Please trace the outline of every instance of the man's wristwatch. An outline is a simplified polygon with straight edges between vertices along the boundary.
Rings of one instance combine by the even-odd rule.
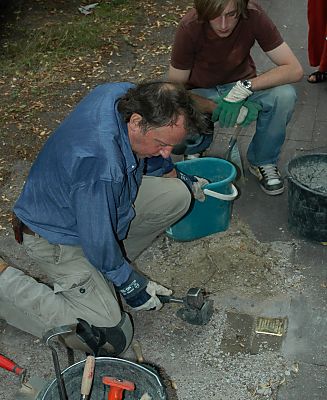
[[[249,80],[245,80],[241,81],[242,86],[247,89],[250,90],[252,90],[252,82]]]

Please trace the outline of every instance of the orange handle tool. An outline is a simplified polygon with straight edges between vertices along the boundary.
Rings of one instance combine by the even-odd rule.
[[[104,385],[109,385],[110,387],[108,394],[108,400],[122,400],[123,398],[123,392],[124,390],[133,391],[135,390],[135,385],[133,382],[113,377],[106,376],[102,378],[102,381]]]
[[[24,374],[25,370],[17,365],[17,364],[8,358],[0,354],[0,367],[5,369],[16,374],[16,375],[20,376]]]

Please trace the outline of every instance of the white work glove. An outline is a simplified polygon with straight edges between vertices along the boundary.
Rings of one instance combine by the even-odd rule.
[[[236,124],[239,125],[243,123],[248,113],[248,108],[244,106],[242,106],[240,110],[239,114],[237,118]]]
[[[205,200],[205,195],[203,191],[203,186],[207,185],[209,182],[207,179],[195,176],[194,177],[198,180],[192,184],[192,189],[193,195],[195,199],[201,202],[204,202]]]
[[[172,291],[150,280],[142,274],[134,269],[131,273],[129,277],[126,282],[119,286],[117,288],[124,298],[127,304],[135,310],[149,310],[154,309],[159,310],[162,306],[162,304],[157,296],[158,295],[171,295]]]
[[[253,92],[242,85],[241,81],[237,81],[236,83],[224,98],[225,101],[236,103],[235,102],[245,101]]]
[[[142,310],[150,310],[152,309],[159,310],[162,308],[163,304],[162,304],[157,296],[158,295],[170,296],[172,294],[172,290],[169,289],[153,281],[149,281],[149,282],[145,290],[151,297],[150,297],[148,301],[141,305],[137,307],[132,308],[137,311]]]
[[[187,174],[181,171],[177,168],[176,169],[177,178],[183,181],[184,183],[189,189],[192,193],[195,199],[201,201],[202,203],[205,199],[205,197],[202,187],[210,182],[207,179]]]
[[[253,122],[257,120],[259,116],[259,114],[262,110],[262,106],[259,103],[248,100],[246,100],[240,111],[240,113],[237,120],[237,124],[243,127],[245,127],[249,125]],[[245,109],[244,112],[241,110]]]

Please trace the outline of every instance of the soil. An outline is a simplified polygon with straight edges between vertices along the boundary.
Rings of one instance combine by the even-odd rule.
[[[232,355],[222,352],[220,344],[226,330],[226,311],[231,309],[242,312],[258,313],[269,298],[287,302],[291,292],[302,290],[303,278],[300,267],[289,263],[289,255],[296,244],[279,244],[271,245],[257,241],[248,226],[241,221],[237,215],[233,215],[230,228],[226,231],[191,242],[176,242],[163,235],[136,260],[138,268],[158,282],[173,289],[175,296],[183,296],[191,286],[205,288],[206,294],[215,301],[214,315],[208,326],[190,326],[175,316],[178,305],[167,305],[158,313],[132,313],[136,331],[135,337],[141,342],[146,362],[160,366],[166,373],[165,380],[170,392],[170,397],[184,400],[203,397],[204,391],[206,400],[215,399],[243,400],[252,399],[274,399],[279,386],[285,381],[285,377],[296,373],[296,368],[288,363],[281,355],[268,350],[253,354],[242,352]],[[16,91],[22,93],[25,107],[7,111],[1,120],[0,166],[1,176],[0,232],[1,250],[13,265],[42,280],[37,268],[14,241],[9,222],[11,208],[20,191],[31,164],[48,135],[78,101],[93,87],[105,81],[139,81],[145,78],[163,79],[168,68],[170,48],[177,19],[182,15],[189,3],[185,0],[176,2],[154,0],[137,2],[143,16],[136,25],[128,28],[128,40],[122,36],[117,39],[119,51],[112,53],[103,53],[95,60],[83,60],[80,65],[73,62],[58,69],[56,79],[42,76],[42,70],[33,75],[20,76],[7,81],[5,76],[1,77],[1,105]],[[41,340],[14,328],[0,320],[0,351],[28,369],[29,375],[36,375],[48,381],[55,377],[50,350]],[[58,15],[55,10],[69,19],[70,13],[76,13],[79,1],[26,1],[20,3],[19,19],[21,24],[41,24]],[[13,399],[19,385],[19,379],[6,371],[0,370],[0,397],[4,400]],[[58,343],[57,347],[62,368],[68,365],[64,349]],[[43,84],[46,91],[40,97],[34,97],[29,85],[39,88]],[[135,361],[135,355],[129,349],[125,357]],[[171,21],[163,18],[170,12],[177,18]],[[76,359],[83,359],[85,355],[76,351]],[[27,114],[30,109],[34,109],[33,118]]]

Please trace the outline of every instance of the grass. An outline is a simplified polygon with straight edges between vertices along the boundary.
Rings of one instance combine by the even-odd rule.
[[[110,46],[115,40],[115,35],[120,25],[131,24],[136,15],[135,10],[135,3],[131,0],[116,0],[108,2],[102,2],[95,8],[91,14],[86,16],[82,14],[78,13],[69,18],[64,15],[54,18],[50,18],[41,25],[37,26],[32,29],[25,28],[19,21],[11,28],[15,35],[15,39],[6,40],[3,44],[0,67],[4,75],[18,74],[27,71],[35,71],[41,69],[49,69],[64,59],[74,57],[80,57],[100,49],[105,46]]]

